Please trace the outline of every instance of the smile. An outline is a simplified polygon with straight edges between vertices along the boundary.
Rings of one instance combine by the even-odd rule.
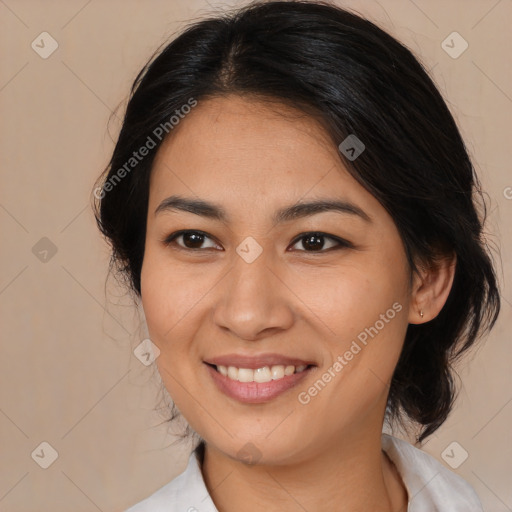
[[[269,402],[294,387],[305,378],[316,365],[310,364],[303,364],[307,361],[293,360],[282,361],[288,364],[275,364],[275,358],[267,358],[266,362],[260,359],[238,358],[238,365],[232,364],[214,364],[221,362],[227,362],[227,358],[223,361],[217,360],[204,363],[209,375],[219,391],[230,398],[239,402],[253,404]],[[229,362],[235,363],[231,357]],[[293,362],[302,364],[291,364]]]
[[[221,374],[228,377],[229,379],[241,382],[254,382],[263,383],[284,378],[285,376],[289,376],[304,371],[307,367],[307,365],[301,365],[296,367],[292,365],[281,365],[265,366],[257,369],[243,368],[239,368],[232,366],[227,367],[222,365],[216,366],[216,370]]]

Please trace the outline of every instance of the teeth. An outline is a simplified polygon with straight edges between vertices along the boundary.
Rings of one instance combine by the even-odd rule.
[[[219,365],[216,367],[217,371],[228,378],[242,382],[253,382],[264,383],[283,378],[283,377],[304,371],[307,367],[307,365],[301,365],[296,367],[292,365],[285,366],[281,365],[267,366],[256,369],[239,368],[231,366],[228,367]]]
[[[292,375],[295,371],[295,367],[291,365],[285,367],[284,372],[285,376],[287,376]]]
[[[259,368],[253,371],[253,378],[255,382],[260,382],[260,383],[272,381],[272,376],[270,368],[266,366],[267,367]]]
[[[279,365],[277,366],[272,366],[271,371],[271,376],[273,380],[276,380],[284,377],[284,366]]]
[[[250,382],[254,381],[254,370],[250,369],[241,368],[239,369],[238,370],[238,378],[237,380],[241,382]]]

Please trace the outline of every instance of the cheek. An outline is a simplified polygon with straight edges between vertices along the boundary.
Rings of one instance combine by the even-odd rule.
[[[182,278],[180,272],[166,262],[166,258],[148,249],[145,254],[141,275],[141,299],[150,339],[160,350],[159,356],[156,360],[157,367],[165,387],[180,410],[189,414],[189,396],[184,389],[191,389],[190,378],[194,375],[191,362],[194,354],[194,346],[189,343],[195,337],[191,327],[195,324],[189,320],[193,315],[193,307],[197,302],[197,295],[201,290],[194,290],[198,283]]]
[[[374,261],[369,260],[351,265],[334,268],[330,271],[326,269],[320,269],[316,276],[311,272],[298,273],[293,282],[293,289],[304,304],[306,316],[310,317],[312,312],[323,323],[329,338],[342,342],[355,336],[363,329],[372,325],[397,301],[401,302],[405,300],[404,292],[403,279],[396,264],[391,268]]]
[[[323,408],[335,404],[343,410],[357,411],[371,408],[386,392],[400,353],[407,327],[408,290],[407,286],[408,276],[405,260],[399,254],[395,257],[374,258],[336,270],[323,281],[315,292],[309,295],[313,300],[307,304],[321,321],[316,323],[325,334],[326,347],[329,353],[329,359],[319,373],[319,379],[337,362],[336,366],[325,378],[331,383],[323,388],[321,384],[317,387],[323,390],[314,397],[318,407]]]
[[[408,300],[406,285],[406,272],[401,270],[401,260],[396,260],[390,265],[383,256],[382,261],[376,261],[357,272],[353,271],[344,283],[341,313],[337,314],[339,319],[335,327],[342,333],[341,341],[343,346],[338,348],[348,350],[353,346],[352,352],[357,352],[350,366],[366,367],[366,371],[373,368],[382,370],[387,381],[387,374],[392,371],[401,348],[407,325],[407,317],[406,313]],[[376,371],[380,375],[382,371]],[[357,346],[361,348],[359,352]]]
[[[155,343],[161,343],[163,350],[178,336],[174,333],[182,332],[191,326],[189,319],[194,314],[194,309],[207,292],[210,287],[206,276],[200,278],[196,275],[189,275],[190,271],[170,262],[166,254],[159,250],[155,250],[150,245],[145,254],[141,274],[141,299],[149,331],[155,339]]]
[[[156,361],[157,366],[167,389],[172,396],[176,391],[176,382],[170,377],[175,375],[176,371],[172,363],[181,359],[185,348],[180,340],[187,340],[179,331],[187,326],[186,317],[186,311],[188,303],[186,296],[189,292],[189,288],[182,286],[177,273],[153,252],[149,249],[145,254],[141,274],[141,298],[150,340],[160,349],[160,354]]]

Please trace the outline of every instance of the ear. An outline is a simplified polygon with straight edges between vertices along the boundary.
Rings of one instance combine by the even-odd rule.
[[[427,268],[420,269],[414,275],[412,287],[411,304],[408,321],[412,324],[421,324],[429,321],[435,318],[439,313],[443,307],[448,297],[452,286],[455,273],[456,263],[456,254],[452,253],[438,259]],[[419,314],[422,310],[423,317]]]

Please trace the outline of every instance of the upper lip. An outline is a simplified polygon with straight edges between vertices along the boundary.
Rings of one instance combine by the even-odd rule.
[[[313,361],[300,359],[295,357],[289,357],[284,355],[273,353],[265,353],[252,356],[237,354],[227,354],[215,357],[209,358],[205,361],[206,363],[218,366],[231,366],[239,368],[256,369],[267,366],[282,365],[286,366],[291,365],[296,366],[307,365],[314,365]]]

